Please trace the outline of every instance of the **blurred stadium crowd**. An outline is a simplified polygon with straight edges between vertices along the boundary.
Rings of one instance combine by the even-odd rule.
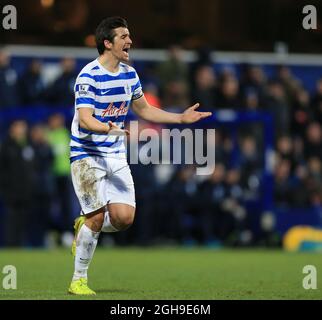
[[[296,78],[286,65],[275,66],[275,74],[268,76],[260,65],[244,65],[238,76],[231,66],[219,69],[215,68],[208,51],[201,51],[198,60],[190,64],[183,61],[181,48],[175,45],[170,47],[168,60],[158,63],[147,63],[139,73],[145,94],[150,103],[158,107],[165,106],[173,111],[199,101],[203,109],[214,111],[224,109],[231,109],[243,112],[266,112],[272,115],[274,126],[274,206],[285,208],[322,208],[322,78],[318,80],[314,92],[309,92],[303,79]],[[2,203],[2,228],[0,238],[4,246],[46,246],[70,243],[73,220],[79,211],[76,197],[72,192],[69,170],[69,127],[71,119],[62,113],[57,113],[57,107],[73,109],[73,87],[79,69],[75,60],[66,56],[60,63],[61,72],[55,80],[48,84],[42,74],[43,62],[33,59],[23,72],[18,73],[10,64],[10,55],[3,50],[0,54],[0,112],[39,106],[46,108],[51,112],[49,118],[36,123],[28,123],[23,119],[17,119],[0,127],[0,199]],[[216,169],[211,176],[201,179],[196,175],[194,166],[154,165],[131,165],[136,188],[137,202],[137,217],[134,225],[128,232],[104,236],[102,243],[134,244],[145,245],[160,243],[201,244],[211,246],[225,245],[280,244],[280,238],[273,231],[256,230],[253,214],[262,191],[261,187],[263,176],[263,131],[260,123],[238,127],[238,154],[234,149],[233,138],[227,127],[216,128]],[[152,127],[159,130],[161,126],[152,125],[141,121],[141,128]]]

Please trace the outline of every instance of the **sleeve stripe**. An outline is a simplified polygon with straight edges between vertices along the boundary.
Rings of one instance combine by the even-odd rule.
[[[84,98],[84,95],[80,94],[79,92],[75,92],[75,95],[76,99],[88,98],[91,99],[89,98],[93,99],[95,98],[95,94],[92,92],[88,92]]]
[[[94,109],[94,106],[90,104],[79,104],[75,105],[76,109],[81,108],[89,108]]]
[[[81,104],[89,104],[94,106],[95,104],[95,103],[94,99],[90,98],[85,97],[87,98],[81,97],[83,98],[76,98],[76,105]]]
[[[133,95],[132,100],[132,101],[135,100],[136,100],[140,98],[144,95],[142,91],[138,94],[137,95]]]

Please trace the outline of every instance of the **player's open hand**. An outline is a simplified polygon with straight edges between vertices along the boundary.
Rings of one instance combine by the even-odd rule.
[[[108,123],[110,130],[109,128],[108,134],[111,135],[115,135],[120,136],[124,135],[128,135],[131,133],[128,130],[124,129],[122,129],[116,125],[116,124],[111,121],[108,122]]]
[[[187,124],[196,122],[204,118],[211,116],[213,114],[210,112],[199,112],[195,110],[199,107],[199,103],[196,103],[196,104],[192,106],[185,110],[182,114],[181,122]]]

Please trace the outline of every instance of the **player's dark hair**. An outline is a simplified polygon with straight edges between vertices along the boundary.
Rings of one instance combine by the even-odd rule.
[[[95,34],[96,46],[99,54],[101,55],[104,53],[105,49],[104,40],[107,40],[113,43],[115,35],[115,31],[114,29],[121,27],[128,28],[127,21],[123,18],[116,16],[112,17],[109,17],[103,20],[98,26]]]

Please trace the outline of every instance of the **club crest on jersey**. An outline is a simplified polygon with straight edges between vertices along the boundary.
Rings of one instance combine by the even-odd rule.
[[[126,106],[126,102],[124,101],[119,108],[116,107],[112,104],[114,103],[110,103],[107,108],[103,111],[101,116],[103,117],[107,116],[114,117],[118,118],[116,117],[127,114],[128,110],[128,106]]]
[[[124,87],[125,93],[128,95],[132,94],[131,93],[131,88],[129,84],[126,84]]]

